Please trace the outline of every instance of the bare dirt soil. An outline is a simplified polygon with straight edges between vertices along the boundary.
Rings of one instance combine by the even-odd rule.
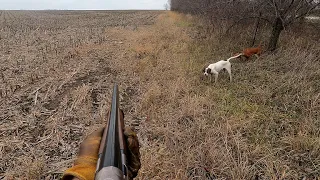
[[[161,12],[155,11],[0,11],[0,99],[0,178],[25,179],[58,179],[65,168],[70,166],[78,150],[79,144],[85,136],[103,124],[104,114],[109,105],[113,83],[118,82],[121,89],[121,99],[122,107],[126,113],[127,125],[139,126],[139,117],[132,118],[134,97],[138,96],[139,90],[129,76],[114,65],[119,61],[125,61],[128,57],[128,68],[130,68],[131,53],[127,48],[125,36],[121,36],[116,29],[124,29],[128,31],[135,31],[139,28],[152,25]]]

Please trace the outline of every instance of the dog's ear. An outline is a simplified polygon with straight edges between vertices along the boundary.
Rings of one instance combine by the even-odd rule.
[[[207,68],[206,72],[209,74],[211,74],[211,69],[209,68]]]
[[[203,74],[204,73],[206,68],[204,67],[202,70]]]

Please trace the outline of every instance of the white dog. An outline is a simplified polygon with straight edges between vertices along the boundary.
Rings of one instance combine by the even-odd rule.
[[[215,84],[217,81],[219,73],[222,69],[226,69],[229,75],[230,81],[230,82],[232,81],[231,66],[230,60],[236,58],[237,58],[242,55],[240,54],[229,58],[225,61],[226,60],[221,60],[215,63],[211,64],[206,68],[203,71],[205,76],[211,75],[210,78],[211,83],[212,81],[212,76],[214,73],[215,77]]]

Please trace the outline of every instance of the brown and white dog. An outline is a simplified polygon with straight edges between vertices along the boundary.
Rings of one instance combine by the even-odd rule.
[[[242,53],[238,54],[240,58],[243,57],[247,58],[245,59],[248,60],[252,55],[256,55],[254,56],[259,57],[261,54],[262,48],[261,50],[261,45],[257,46],[259,47],[253,48],[248,48],[244,49]]]
[[[240,57],[242,55],[240,54],[229,58],[226,60],[221,60],[215,63],[208,65],[207,68],[202,69],[205,76],[209,76],[210,74],[210,80],[212,83],[212,79],[213,73],[215,76],[215,84],[217,81],[219,73],[222,69],[226,69],[229,75],[230,81],[230,82],[232,81],[231,66],[230,60],[236,58]]]

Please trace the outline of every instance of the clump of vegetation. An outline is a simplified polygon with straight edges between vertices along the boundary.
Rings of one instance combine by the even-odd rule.
[[[226,23],[232,23],[232,26],[238,25],[242,28],[246,28],[253,25],[248,21],[256,20],[256,29],[253,36],[254,36],[251,46],[254,45],[255,36],[260,25],[268,26],[273,29],[268,34],[268,50],[273,51],[277,48],[278,41],[280,36],[283,31],[298,21],[303,21],[303,19],[311,14],[315,14],[320,6],[320,2],[316,0],[305,1],[297,0],[290,0],[286,1],[280,0],[265,0],[244,1],[204,0],[170,0],[171,10],[186,13],[190,13],[201,17],[201,19],[205,20],[208,28],[219,28]],[[218,31],[209,30],[210,33]]]

